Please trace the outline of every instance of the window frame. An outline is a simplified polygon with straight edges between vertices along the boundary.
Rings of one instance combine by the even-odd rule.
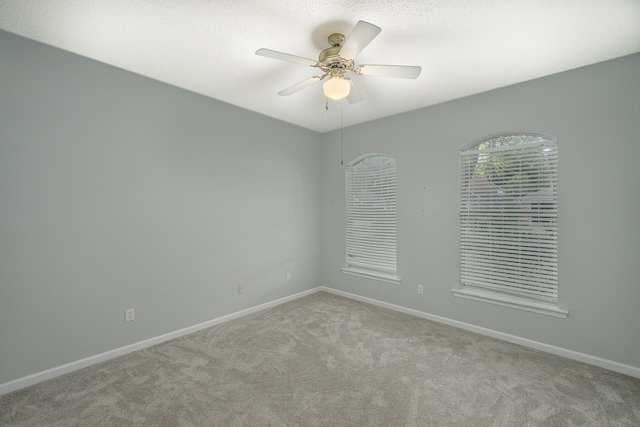
[[[557,226],[557,191],[558,177],[557,154],[558,141],[556,137],[538,133],[525,131],[515,131],[511,132],[501,132],[478,139],[461,149],[459,155],[459,195],[460,277],[459,289],[452,289],[453,296],[514,308],[561,318],[567,318],[568,311],[558,307],[557,293],[555,300],[549,298],[543,299],[506,291],[511,285],[503,286],[499,289],[500,285],[496,285],[496,289],[491,289],[491,284],[485,287],[463,282],[463,277],[474,273],[474,268],[465,267],[462,265],[470,260],[463,252],[463,244],[467,244],[462,232],[469,232],[470,224],[464,222],[465,214],[469,222],[469,207],[465,210],[463,206],[472,193],[471,186],[471,181],[475,175],[475,170],[471,171],[465,163],[469,151],[480,151],[481,144],[503,137],[525,136],[527,137],[542,138],[546,147],[554,146],[556,150],[553,159],[555,163],[549,176],[542,174],[545,179],[551,179],[551,188],[554,195],[553,205],[555,210],[555,215],[550,222],[554,222],[552,229],[555,236],[553,243],[556,247],[556,251],[554,268],[556,272],[555,291],[557,292],[557,245],[558,241]],[[529,159],[530,155],[525,148],[528,144],[515,144],[513,148],[501,149],[489,148],[489,152],[494,153],[498,151],[516,156],[516,150],[521,150],[525,153],[526,157],[515,157],[520,164]],[[497,195],[503,196],[503,188],[497,185],[492,181],[486,180],[485,186],[495,186]],[[494,202],[489,199],[490,209],[504,208],[503,202]],[[508,221],[509,216],[490,213],[492,219]],[[508,268],[527,278],[526,271],[512,266]],[[493,271],[504,267],[489,267],[481,266],[481,270],[485,268]],[[531,143],[531,149],[541,143]],[[517,240],[531,244],[532,240]],[[537,252],[544,252],[540,245]],[[535,181],[539,189],[541,182]],[[523,193],[523,198],[531,193]],[[507,227],[515,227],[519,229],[520,225]],[[527,287],[534,286],[527,283]],[[504,240],[501,236],[498,240]],[[499,273],[487,273],[490,275]],[[531,218],[535,217],[531,213]],[[513,235],[508,235],[509,239]]]
[[[357,157],[350,161],[345,169],[345,266],[340,269],[343,273],[359,277],[367,278],[394,284],[398,284],[402,281],[398,273],[397,262],[397,241],[398,233],[397,210],[397,161],[395,158],[383,153],[368,153]],[[393,177],[389,178],[393,185],[393,226],[389,229],[387,225],[384,231],[388,231],[392,228],[394,233],[392,246],[393,248],[393,266],[385,265],[373,265],[369,267],[355,263],[348,257],[353,254],[354,250],[352,245],[350,251],[350,236],[353,232],[349,225],[351,215],[355,214],[350,209],[350,196],[354,190],[349,187],[351,183],[350,173],[355,172],[352,168],[366,159],[373,157],[381,157],[390,160],[393,164]],[[367,243],[375,243],[375,237],[374,240]],[[373,213],[374,216],[380,213]],[[385,255],[391,255],[391,252]],[[388,245],[387,241],[384,246]]]

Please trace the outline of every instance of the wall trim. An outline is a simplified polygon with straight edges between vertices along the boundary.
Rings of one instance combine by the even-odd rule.
[[[591,355],[536,341],[486,328],[417,310],[358,295],[324,286],[321,286],[317,289],[330,293],[374,305],[444,324],[520,345],[571,359],[607,369],[616,372],[628,375],[633,377],[640,378],[640,368]]]
[[[324,286],[321,286],[261,304],[178,330],[88,357],[0,384],[0,395],[6,394],[74,371],[183,336],[263,310],[277,306],[290,301],[322,291],[422,318],[528,347],[607,369],[616,372],[640,378],[640,368],[629,365],[524,338],[440,316],[362,296]]]
[[[140,350],[220,324],[297,299],[320,291],[319,287],[311,289],[245,309],[207,321],[181,329],[101,353],[13,380],[0,384],[0,396],[68,373],[136,351]]]

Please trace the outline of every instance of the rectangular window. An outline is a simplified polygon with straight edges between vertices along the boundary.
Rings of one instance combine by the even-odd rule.
[[[459,296],[474,295],[481,299],[492,294],[502,302],[523,300],[532,302],[531,307],[557,306],[557,201],[558,147],[556,139],[538,135],[516,134],[495,136],[477,143],[460,152],[460,240],[461,290]]]
[[[352,162],[346,169],[345,175],[346,183],[346,267],[342,270],[346,273],[369,277],[394,283],[398,283],[396,260],[396,231],[397,227],[396,212],[396,159],[381,155],[369,155]]]

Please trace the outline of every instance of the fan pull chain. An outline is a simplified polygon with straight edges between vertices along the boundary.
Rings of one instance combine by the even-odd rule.
[[[340,133],[341,151],[341,160],[340,164],[343,165],[343,109],[341,106],[341,120]]]
[[[344,150],[343,147],[343,109],[341,106],[340,113],[340,143],[341,147],[340,156],[340,164],[344,166],[343,157]],[[328,99],[328,97],[325,102],[325,110],[328,112],[329,108]],[[328,113],[325,113],[325,117],[327,117]]]

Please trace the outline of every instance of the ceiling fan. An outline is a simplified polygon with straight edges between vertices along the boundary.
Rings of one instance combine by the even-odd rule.
[[[351,73],[361,76],[374,76],[416,79],[421,71],[421,66],[383,65],[355,65],[354,61],[358,54],[380,33],[381,28],[364,21],[358,21],[348,38],[339,33],[332,34],[328,37],[329,47],[320,52],[318,61],[264,48],[257,50],[256,55],[277,59],[318,68],[324,73],[308,78],[278,93],[282,96],[288,96],[329,77],[323,85],[324,95],[335,100],[346,98],[349,103],[354,104],[364,99],[352,79],[344,75]]]

